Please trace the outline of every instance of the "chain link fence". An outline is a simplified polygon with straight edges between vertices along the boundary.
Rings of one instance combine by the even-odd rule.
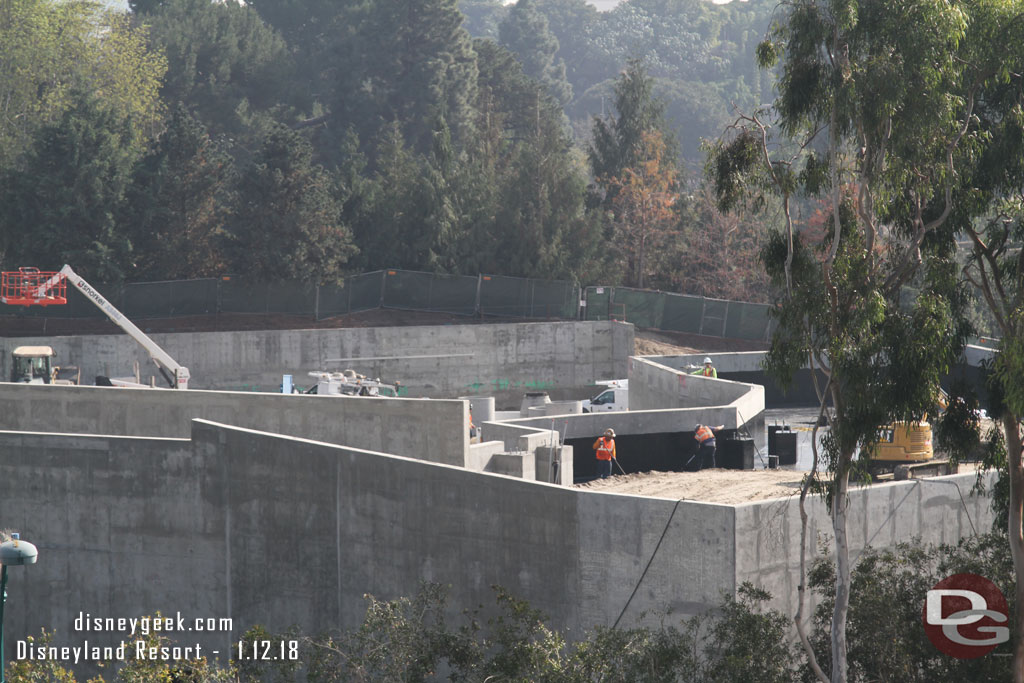
[[[588,287],[585,291],[585,320],[618,320],[635,324],[639,327],[704,335],[756,341],[768,341],[774,328],[768,305],[732,301],[621,287]]]
[[[339,284],[318,286],[295,282],[269,283],[236,277],[158,282],[93,285],[101,294],[131,319],[161,318],[223,314],[289,314],[325,318],[381,308],[437,312],[470,317],[502,317],[536,319],[620,320],[645,328],[758,341],[768,340],[774,327],[770,315],[770,306],[623,287],[591,286],[582,291],[575,282],[491,275],[463,276],[390,269],[354,275]],[[23,308],[18,314],[34,317],[95,318],[105,315],[83,296],[70,295],[65,306]]]

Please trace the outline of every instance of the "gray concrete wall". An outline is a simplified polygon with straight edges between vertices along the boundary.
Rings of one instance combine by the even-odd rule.
[[[403,383],[411,396],[452,398],[469,394],[496,395],[499,407],[518,408],[523,392],[543,389],[560,398],[581,398],[572,394],[598,380],[625,376],[628,356],[633,353],[634,329],[631,324],[602,321],[590,322],[523,323],[300,330],[155,334],[151,337],[177,361],[191,370],[192,388],[278,392],[283,374],[293,374],[296,385],[311,386],[308,371],[353,369],[370,376]],[[9,378],[10,353],[16,345],[45,344],[53,346],[59,363],[80,365],[85,382],[91,383],[96,375],[128,376],[137,360],[144,376],[159,375],[143,349],[127,335],[98,335],[72,337],[4,339],[0,341],[0,377]]]
[[[647,410],[734,405],[750,419],[764,410],[764,386],[694,375],[661,363],[662,358],[640,357],[631,357],[629,373],[630,384],[629,397],[631,410]]]
[[[365,592],[384,599],[414,594],[423,580],[451,585],[451,611],[494,604],[491,585],[500,585],[550,615],[552,625],[580,637],[587,626],[636,623],[642,614],[670,610],[680,617],[705,610],[733,587],[732,508],[595,493],[196,421],[192,442],[0,432],[0,526],[15,529],[40,548],[39,563],[13,573],[6,623],[9,646],[43,627],[56,630],[58,646],[105,639],[70,631],[78,611],[112,617],[181,612],[185,617],[231,617],[236,621],[233,634],[191,638],[222,650],[254,622],[279,630],[295,623],[307,633],[359,624],[365,612]]]
[[[955,543],[961,538],[989,531],[994,517],[989,496],[971,494],[977,475],[971,473],[853,488],[850,495],[848,534],[851,560],[855,561],[866,548],[884,549],[917,539],[930,544]],[[736,505],[736,582],[751,581],[772,593],[774,602],[769,606],[794,615],[798,606],[800,521],[798,498],[787,498],[773,501]],[[831,553],[833,535],[829,512],[820,497],[808,497],[808,562],[817,553],[820,541],[826,541]],[[988,490],[996,479],[993,472],[983,477]]]
[[[469,445],[468,402],[456,400],[399,399],[337,396],[293,395],[229,392],[53,386],[0,383],[0,429],[111,435],[187,438],[191,432],[191,419],[201,418],[238,426],[460,466],[465,466]]]
[[[194,617],[231,617],[236,621],[233,633],[186,637],[222,651],[253,622],[278,631],[294,624],[307,633],[359,624],[365,611],[365,592],[383,599],[414,594],[423,580],[451,585],[451,612],[493,602],[492,585],[499,585],[551,616],[551,625],[577,638],[596,625],[655,623],[669,610],[675,619],[707,610],[746,579],[772,590],[780,607],[793,611],[797,510],[794,498],[728,506],[576,490],[442,465],[198,421],[193,426],[192,441],[0,432],[0,526],[16,530],[40,548],[38,565],[12,569],[6,618],[8,646],[43,627],[57,630],[56,645],[103,641],[106,636],[71,632],[72,621],[81,610],[95,616],[130,617],[160,612]],[[968,497],[973,474],[942,480],[888,484],[850,492],[851,538],[855,550],[867,544],[882,548],[918,535],[927,541],[951,541],[991,524],[986,499]],[[818,501],[811,502],[811,538],[830,537],[827,512]],[[965,508],[955,487],[941,481],[958,482],[967,502]]]

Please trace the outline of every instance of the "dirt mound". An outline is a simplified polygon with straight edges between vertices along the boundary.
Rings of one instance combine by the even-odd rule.
[[[768,346],[767,342],[732,339],[677,332],[647,329],[636,330],[635,337],[635,354],[640,355],[676,355],[700,353],[754,351],[766,350]]]

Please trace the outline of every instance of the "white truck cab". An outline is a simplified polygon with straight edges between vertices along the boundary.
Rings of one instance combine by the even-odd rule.
[[[583,401],[583,413],[615,411],[625,411],[629,409],[628,392],[628,380],[598,381],[596,384],[608,387],[592,399]]]

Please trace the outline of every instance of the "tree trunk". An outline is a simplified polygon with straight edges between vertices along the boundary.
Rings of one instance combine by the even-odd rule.
[[[1022,620],[1024,614],[1024,538],[1022,523],[1024,519],[1024,463],[1022,463],[1022,446],[1019,421],[1008,409],[1003,416],[1003,429],[1006,440],[1007,456],[1010,479],[1010,494],[1008,524],[1009,542],[1016,580],[1015,585],[1015,607],[1017,628],[1014,637],[1014,650],[1013,677],[1014,683],[1024,683],[1024,629]]]
[[[832,518],[835,537],[836,571],[835,603],[831,627],[832,657],[832,668],[831,679],[832,683],[847,683],[847,653],[846,626],[850,594],[850,571],[847,529],[849,465],[839,466],[836,477],[832,507]],[[853,455],[843,453],[840,458],[841,463],[849,463]]]

